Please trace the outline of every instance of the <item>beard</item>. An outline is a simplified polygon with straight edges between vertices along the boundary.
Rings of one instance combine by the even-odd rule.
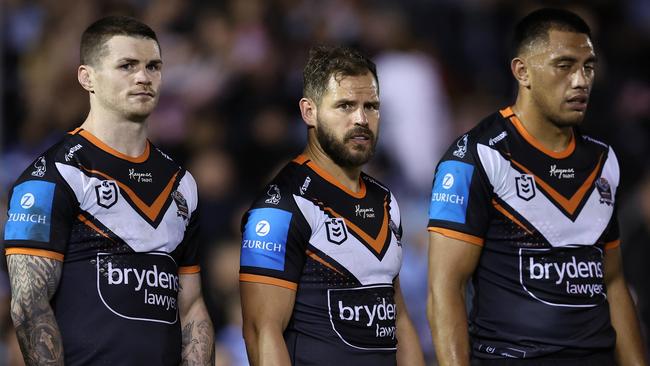
[[[375,135],[371,130],[366,127],[358,126],[346,133],[342,140],[338,140],[332,131],[319,121],[316,131],[317,140],[324,151],[336,164],[344,168],[354,168],[362,166],[370,160],[374,155],[377,140]],[[350,148],[345,144],[353,138],[353,136],[361,133],[366,134],[369,138],[371,143],[367,146],[363,145],[354,145]]]

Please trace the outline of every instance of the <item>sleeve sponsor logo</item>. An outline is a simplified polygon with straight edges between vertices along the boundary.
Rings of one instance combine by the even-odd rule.
[[[247,266],[278,270],[284,270],[287,239],[289,229],[292,216],[291,212],[275,208],[258,208],[250,211],[249,216],[244,228],[240,261],[240,266]]]
[[[377,285],[364,287],[328,290],[328,302],[331,323],[334,331],[345,344],[356,349],[373,350],[396,350],[396,327],[395,323],[397,311],[394,299],[394,288],[390,285]]]
[[[41,178],[45,175],[46,171],[46,161],[44,157],[40,156],[33,165],[35,169],[35,170],[31,172],[31,175],[37,177]]]
[[[188,207],[187,202],[182,193],[178,190],[173,192],[171,196],[177,207],[177,217],[181,217],[185,222],[186,226],[189,221],[189,211]]]
[[[539,301],[552,306],[577,307],[592,307],[602,303],[606,297],[603,281],[604,275],[602,251],[598,247],[589,246],[580,248],[546,249],[520,249],[520,273],[521,285],[530,296]]]
[[[179,281],[178,268],[172,257],[164,253],[138,253],[120,254],[98,253],[96,261],[97,269],[97,286],[98,294],[106,307],[115,314],[126,319],[174,324],[178,318],[178,308],[177,297],[179,289]]]
[[[474,168],[471,164],[455,161],[446,161],[441,163],[436,174],[434,181],[429,211],[429,218],[432,219],[464,223],[466,222],[466,214],[469,197],[469,191]]]
[[[44,242],[50,241],[50,233],[52,209],[55,189],[55,184],[50,182],[32,180],[21,183],[14,188],[10,203],[4,238],[6,240],[26,240]]]

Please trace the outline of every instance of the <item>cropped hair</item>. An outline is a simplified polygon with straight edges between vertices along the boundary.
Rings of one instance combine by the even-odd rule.
[[[303,96],[312,99],[318,103],[321,101],[326,89],[330,76],[334,76],[337,80],[342,77],[349,76],[359,76],[371,72],[378,85],[378,79],[376,69],[376,65],[368,58],[353,48],[341,46],[317,46],[310,49],[308,61],[303,70]]]
[[[532,12],[519,21],[515,27],[512,46],[513,58],[524,52],[524,48],[539,40],[548,41],[550,30],[555,30],[586,34],[591,39],[591,33],[590,28],[584,20],[576,14],[568,10],[552,8],[542,8]]]
[[[96,65],[101,57],[106,53],[106,42],[114,36],[121,35],[133,37],[147,38],[155,40],[160,50],[160,46],[156,34],[150,27],[134,18],[123,16],[115,15],[101,18],[90,25],[82,34],[80,48],[80,61],[82,65]]]

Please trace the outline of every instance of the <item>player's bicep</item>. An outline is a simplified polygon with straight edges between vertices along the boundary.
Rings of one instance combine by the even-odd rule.
[[[278,286],[260,283],[244,282],[240,282],[240,292],[244,324],[244,328],[252,330],[259,334],[260,329],[267,327],[280,330],[284,330],[289,322],[293,309],[295,301],[295,291],[290,289]]]
[[[19,254],[7,255],[7,260],[8,272],[10,279],[12,298],[11,310],[14,321],[19,323],[30,316],[30,312],[41,306],[49,306],[49,302],[56,291],[60,280],[63,265],[61,261],[50,258],[40,256]]]
[[[429,279],[432,284],[455,284],[462,285],[473,273],[478,263],[481,254],[482,246],[478,245],[469,241],[465,241],[446,236],[435,232],[430,232],[429,237]]]

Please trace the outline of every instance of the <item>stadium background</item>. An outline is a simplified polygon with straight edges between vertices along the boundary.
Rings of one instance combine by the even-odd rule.
[[[509,72],[508,41],[514,22],[529,11],[542,5],[561,6],[578,12],[591,25],[599,59],[596,80],[584,129],[615,146],[624,174],[618,197],[626,272],[647,333],[650,318],[647,279],[650,273],[650,142],[650,3],[646,0],[605,1],[408,0],[398,1],[332,0],[229,0],[223,1],[149,0],[83,1],[72,0],[3,0],[0,5],[2,53],[0,155],[0,219],[6,220],[7,189],[22,170],[45,149],[84,120],[88,107],[87,96],[76,80],[80,32],[93,21],[106,14],[132,15],[148,23],[159,35],[164,63],[162,92],[158,108],[149,119],[150,139],[191,171],[197,180],[201,197],[204,292],[217,331],[217,365],[246,365],[239,307],[238,284],[239,221],[244,211],[266,182],[282,165],[301,151],[306,135],[296,102],[301,98],[301,73],[309,46],[320,43],[352,45],[369,54],[378,65],[382,104],[381,132],[378,153],[366,170],[391,187],[399,200],[403,214],[405,254],[401,278],[406,300],[429,361],[434,356],[425,315],[426,283],[426,215],[434,167],[440,154],[460,134],[488,114],[513,102],[515,85]],[[9,315],[9,288],[4,263],[0,272],[0,364],[22,365]]]

